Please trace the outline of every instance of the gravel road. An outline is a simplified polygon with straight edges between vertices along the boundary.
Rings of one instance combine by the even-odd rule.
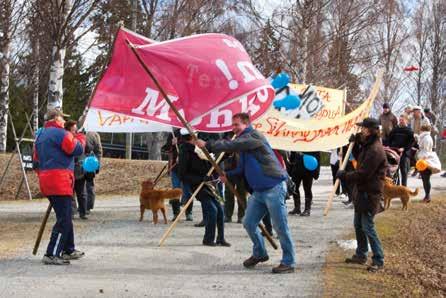
[[[330,244],[351,228],[353,210],[345,208],[339,200],[335,201],[328,217],[323,217],[322,212],[331,187],[331,175],[328,168],[323,168],[320,179],[313,187],[315,195],[311,218],[294,216],[288,218],[297,253],[297,270],[295,274],[271,275],[271,267],[280,261],[281,251],[269,248],[270,260],[252,270],[245,270],[241,264],[251,253],[251,244],[242,226],[236,223],[226,224],[226,238],[233,246],[229,248],[209,248],[200,245],[204,231],[200,228],[193,227],[193,223],[182,221],[162,248],[158,247],[158,241],[167,227],[164,223],[154,226],[151,222],[151,213],[146,211],[146,220],[141,223],[137,221],[139,210],[138,197],[118,197],[99,199],[86,227],[79,233],[75,235],[78,248],[86,252],[86,258],[72,262],[72,266],[43,266],[41,259],[47,240],[43,241],[38,256],[31,256],[32,247],[18,247],[16,256],[0,260],[0,297],[157,297],[166,296],[189,297],[257,297],[262,296],[319,297],[323,294],[322,269],[326,253]],[[2,221],[15,215],[35,216],[43,213],[47,205],[45,201],[0,203],[0,217]],[[444,179],[436,175],[433,182],[435,191],[444,190]],[[195,224],[202,216],[198,201],[194,208]],[[410,187],[421,186],[421,180],[410,178]],[[33,236],[38,231],[29,231]],[[292,203],[288,201],[289,210]]]

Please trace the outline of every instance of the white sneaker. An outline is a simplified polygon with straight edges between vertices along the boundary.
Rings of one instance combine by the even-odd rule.
[[[68,265],[70,264],[69,260],[66,260],[62,258],[55,256],[50,256],[44,255],[42,262],[47,265]]]

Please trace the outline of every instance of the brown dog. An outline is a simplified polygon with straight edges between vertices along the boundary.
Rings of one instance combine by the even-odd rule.
[[[155,191],[153,181],[149,179],[142,182],[141,185],[142,187],[140,195],[140,210],[141,214],[140,217],[140,221],[144,220],[143,219],[144,213],[146,209],[150,209],[153,214],[153,223],[156,224],[158,223],[158,210],[162,210],[161,211],[163,215],[165,224],[167,223],[166,211],[164,201],[166,199],[179,199],[182,194],[182,190],[178,188],[174,189],[166,190],[163,189]]]
[[[392,179],[388,177],[386,177],[384,183],[384,208],[387,209],[390,207],[390,201],[394,198],[400,198],[403,205],[402,210],[407,210],[409,201],[410,201],[410,196],[417,196],[418,194],[419,189],[417,187],[413,193],[408,187],[398,185],[394,185]]]

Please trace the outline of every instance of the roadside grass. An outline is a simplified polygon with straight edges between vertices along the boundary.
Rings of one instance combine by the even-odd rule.
[[[410,203],[408,212],[402,211],[400,202],[392,201],[393,207],[382,214],[378,215],[376,219],[377,230],[383,244],[385,255],[385,269],[378,273],[368,273],[365,266],[357,265],[348,265],[344,263],[345,257],[353,255],[354,251],[344,251],[335,243],[327,256],[324,272],[324,297],[446,297],[446,192],[435,196],[430,204],[425,204],[420,202]],[[354,232],[346,235],[345,239],[354,239]]]

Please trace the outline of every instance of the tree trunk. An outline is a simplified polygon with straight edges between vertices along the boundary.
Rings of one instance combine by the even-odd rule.
[[[33,80],[32,84],[33,88],[33,98],[32,127],[35,132],[38,129],[39,125],[39,62],[39,52],[40,52],[38,39],[34,42],[33,48],[34,64],[33,75],[32,80]]]
[[[166,135],[162,132],[156,132],[152,133],[148,133],[147,136],[148,160],[161,160],[161,148],[165,138],[164,135]]]
[[[64,48],[59,48],[56,46],[54,46],[52,56],[50,70],[49,84],[48,89],[48,98],[47,109],[51,109],[55,108],[62,109],[63,89],[64,62],[66,49]]]
[[[9,59],[10,55],[10,42],[8,36],[4,36],[2,41],[0,40],[0,96],[0,152],[6,152],[7,134],[8,121],[9,101],[9,85],[10,63]]]

